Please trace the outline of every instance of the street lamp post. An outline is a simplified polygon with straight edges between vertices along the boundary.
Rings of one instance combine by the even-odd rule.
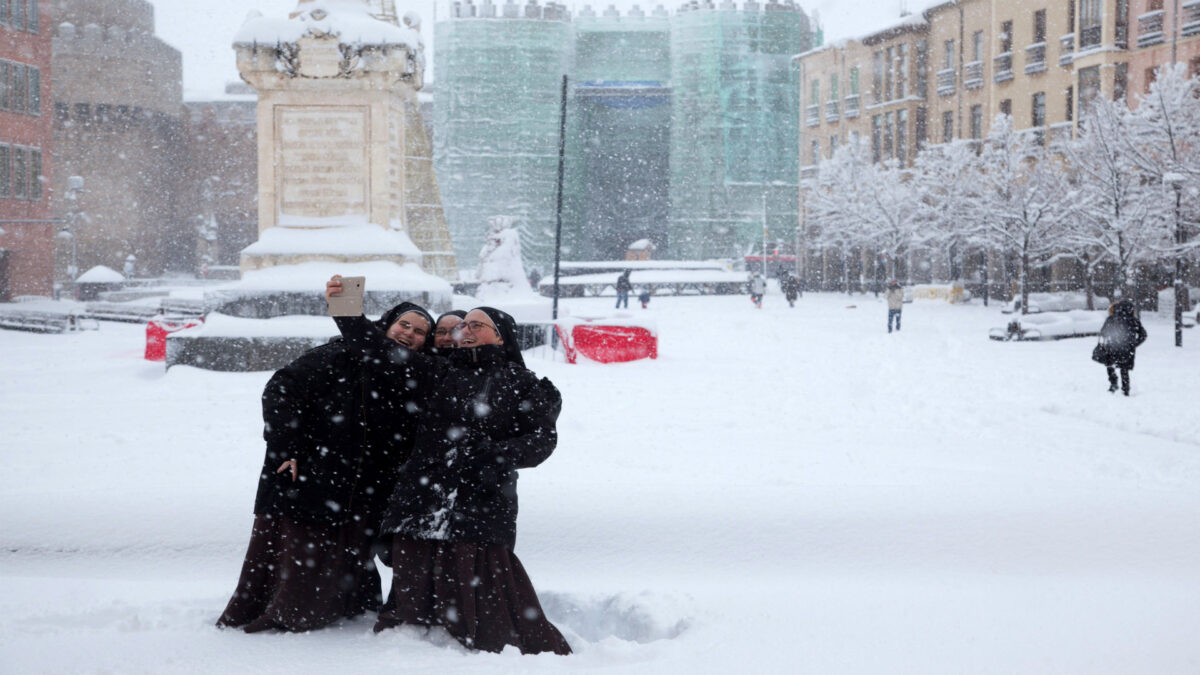
[[[83,192],[84,180],[81,176],[70,176],[67,180],[67,188],[65,196],[70,203],[65,233],[71,242],[71,262],[67,269],[68,275],[72,284],[78,275],[77,246],[77,239],[74,227],[78,218],[78,207],[77,203],[78,195]]]
[[[1186,236],[1181,215],[1181,201],[1184,176],[1176,173],[1170,173],[1163,176],[1163,182],[1170,185],[1175,193],[1174,216],[1174,236],[1176,247],[1174,278],[1174,324],[1175,346],[1182,347],[1182,321],[1184,309],[1187,304],[1187,290],[1185,284],[1185,270],[1184,245],[1186,241]]]

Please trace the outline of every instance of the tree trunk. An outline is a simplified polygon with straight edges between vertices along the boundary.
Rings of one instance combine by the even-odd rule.
[[[1090,256],[1085,252],[1084,256],[1085,270],[1085,282],[1086,310],[1095,310],[1094,296],[1094,269],[1091,263]]]
[[[1021,256],[1021,264],[1019,280],[1020,286],[1021,310],[1022,315],[1028,314],[1028,299],[1029,294],[1028,285],[1028,279],[1029,257],[1026,249]]]

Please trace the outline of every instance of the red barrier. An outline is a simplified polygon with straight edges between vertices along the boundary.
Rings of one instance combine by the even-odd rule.
[[[657,337],[646,328],[635,326],[620,326],[581,324],[575,326],[572,331],[572,341],[574,350],[590,359],[603,363],[624,362],[647,358],[657,359]]]
[[[174,320],[159,316],[152,319],[147,323],[144,359],[152,361],[165,361],[166,355],[166,342],[168,334],[203,324],[203,318],[191,318]]]

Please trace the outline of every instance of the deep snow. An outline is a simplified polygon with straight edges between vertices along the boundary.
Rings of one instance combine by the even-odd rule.
[[[558,450],[542,467],[522,472],[518,550],[552,618],[577,650],[572,657],[473,654],[416,628],[373,634],[367,619],[304,635],[248,635],[212,627],[234,586],[249,531],[254,488],[262,456],[259,394],[270,373],[227,374],[142,362],[143,328],[104,322],[102,330],[53,336],[0,331],[0,518],[0,672],[360,672],[388,670],[691,673],[1194,673],[1200,669],[1200,441],[1200,331],[1187,331],[1184,350],[1173,348],[1169,322],[1145,316],[1150,338],[1138,354],[1131,399],[1107,394],[1103,369],[1089,360],[1093,339],[1004,344],[987,339],[987,328],[1004,323],[998,307],[919,302],[905,306],[903,332],[888,335],[884,303],[870,295],[807,294],[790,310],[774,288],[760,311],[745,296],[663,297],[629,315],[655,319],[661,343],[659,360],[607,366],[528,359],[533,369],[555,381],[565,397]],[[605,311],[612,298],[565,300],[576,316]]]

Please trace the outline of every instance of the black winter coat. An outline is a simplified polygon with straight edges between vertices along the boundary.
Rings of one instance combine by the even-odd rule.
[[[1147,334],[1141,322],[1132,311],[1121,311],[1119,309],[1107,318],[1100,331],[1098,344],[1093,353],[1093,360],[1108,366],[1131,370],[1134,368],[1135,351],[1147,338]]]
[[[399,406],[404,397],[396,390],[405,388],[406,380],[387,364],[372,364],[340,340],[310,350],[274,374],[263,391],[264,436],[267,448],[255,503],[254,514],[278,513],[307,522],[340,525],[350,516],[366,517],[375,530],[399,469],[411,450],[415,421]],[[299,480],[292,482],[290,472],[275,473],[279,466],[288,459],[298,460]]]
[[[407,368],[406,379],[416,386],[403,392],[399,405],[414,409],[418,422],[411,458],[400,468],[382,526],[382,532],[415,539],[498,544],[513,549],[516,535],[518,469],[536,466],[549,457],[557,444],[556,421],[561,409],[561,396],[553,384],[514,362],[503,346],[490,346],[456,349],[445,359],[415,353],[387,341],[364,318],[336,318],[345,339],[372,359],[383,350],[390,361]]]

